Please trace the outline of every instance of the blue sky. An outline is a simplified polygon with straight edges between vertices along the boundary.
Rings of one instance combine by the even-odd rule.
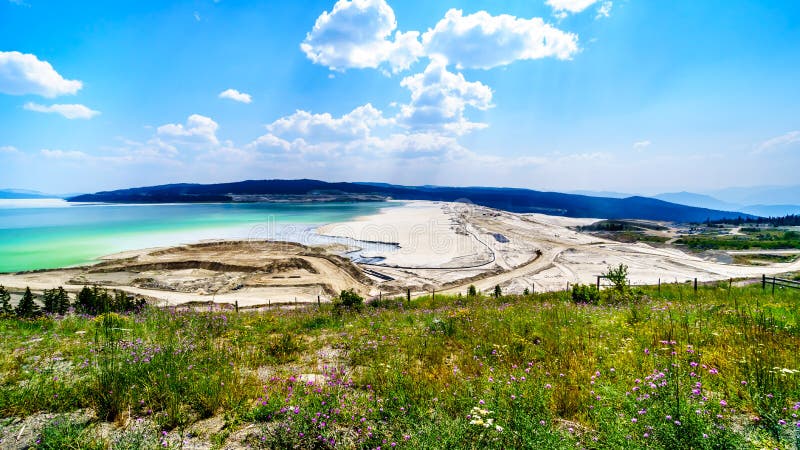
[[[797,184],[800,151],[800,3],[773,1],[516,0],[420,1],[353,0],[305,2],[162,1],[73,2],[0,0],[0,186],[59,192],[79,192],[173,182],[211,182],[269,178],[307,178],[423,184],[511,186],[563,191],[584,189],[647,193],[683,190],[701,191],[732,186]]]

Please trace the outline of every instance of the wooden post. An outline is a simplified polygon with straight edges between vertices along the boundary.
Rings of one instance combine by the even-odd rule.
[[[729,292],[732,288],[732,286],[733,280],[734,279],[730,278],[729,283]]]
[[[382,291],[379,291],[379,301],[382,301]]]
[[[410,303],[411,297],[410,292],[410,288],[407,288],[407,303],[411,304]]]
[[[318,307],[321,306],[321,302],[320,295],[318,295],[317,298],[318,303]]]
[[[535,292],[535,282],[532,282],[531,287],[532,285],[532,291],[531,291],[533,295]]]
[[[238,300],[235,300],[235,310],[238,314],[239,310]]]
[[[601,276],[598,275],[597,278],[596,284],[596,288],[599,292],[600,286],[600,282]]]
[[[659,277],[658,282],[658,294],[662,293],[661,292],[661,281]]]
[[[568,281],[566,284],[566,290],[568,293],[570,284]]]
[[[694,292],[696,293],[698,289],[698,282],[697,278],[694,278]]]
[[[774,297],[775,290],[775,286],[776,280],[775,282],[775,278],[773,275],[772,280],[772,294]]]
[[[765,291],[766,289],[766,275],[764,274],[762,274],[762,291]]]
[[[268,299],[268,310],[271,309],[271,301],[272,300]]]
[[[433,289],[432,292],[432,302],[435,301],[435,289]]]

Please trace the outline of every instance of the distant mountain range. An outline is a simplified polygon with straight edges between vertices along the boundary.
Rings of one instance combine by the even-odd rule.
[[[750,216],[736,211],[726,211],[678,204],[657,199],[638,196],[623,198],[599,197],[511,188],[475,187],[405,186],[380,183],[354,183],[344,182],[334,183],[304,179],[300,180],[251,180],[232,183],[212,184],[172,184],[101,192],[68,198],[72,202],[153,203],[194,202],[308,201],[355,201],[392,199],[403,200],[423,200],[468,202],[513,212],[532,212],[573,217],[589,217],[613,219],[632,218],[681,222],[696,222]]]
[[[685,192],[659,194],[653,197],[661,200],[690,206],[713,209],[738,211],[764,217],[775,217],[793,214],[800,214],[800,205],[790,203],[800,201],[800,187],[776,188],[753,188],[753,192],[747,193],[745,188],[735,188],[719,191],[725,196],[726,202],[715,197],[708,195]],[[732,198],[742,200],[751,200],[755,203],[767,199],[771,202],[775,200],[776,204],[749,204],[744,202],[740,203],[728,200]],[[792,197],[792,192],[797,192],[797,196]],[[782,204],[776,202],[787,202]]]
[[[31,199],[52,198],[56,197],[51,195],[46,194],[36,191],[17,189],[0,189],[0,199]]]
[[[81,194],[49,194],[33,190],[19,189],[0,189],[0,199],[55,199],[73,197]]]

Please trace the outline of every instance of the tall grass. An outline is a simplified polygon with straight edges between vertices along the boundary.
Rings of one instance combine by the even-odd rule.
[[[386,299],[354,313],[317,305],[307,309],[240,313],[149,308],[138,314],[21,321],[0,319],[0,416],[25,416],[41,411],[61,412],[90,407],[99,419],[124,426],[146,419],[157,431],[184,430],[205,417],[223,416],[227,425],[214,442],[221,443],[237,429],[252,430],[236,438],[255,448],[582,448],[736,448],[758,446],[796,448],[800,443],[800,309],[800,291],[778,290],[774,296],[756,286],[730,288],[727,283],[699,288],[679,284],[642,289],[640,300],[611,305],[573,304],[567,292],[493,298],[437,295],[414,300]]]

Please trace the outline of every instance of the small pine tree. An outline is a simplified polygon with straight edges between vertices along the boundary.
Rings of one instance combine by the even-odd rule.
[[[500,298],[502,295],[502,291],[499,285],[496,285],[494,289],[494,295],[496,298]]]
[[[26,290],[20,302],[17,306],[16,311],[17,316],[21,318],[31,318],[36,317],[39,313],[39,309],[35,302],[32,294],[29,287],[26,287]]]
[[[4,286],[0,285],[0,315],[13,315],[14,311],[10,303],[10,295]]]
[[[88,314],[93,314],[97,313],[97,311],[94,291],[90,287],[84,286],[78,294],[76,300],[76,309],[83,313]]]
[[[529,288],[525,287],[523,291],[523,295],[526,296],[530,295],[530,291]]]
[[[57,291],[55,289],[47,290],[47,289],[43,291],[43,298],[42,296],[43,304],[43,308],[44,312],[51,314],[55,313],[57,308],[56,303],[57,299],[56,298]]]
[[[468,288],[467,295],[469,297],[473,297],[477,296],[477,290],[475,286],[474,285],[470,285]]]
[[[70,306],[70,302],[69,297],[63,287],[59,287],[56,292],[56,312],[60,315],[65,315],[68,311]]]

